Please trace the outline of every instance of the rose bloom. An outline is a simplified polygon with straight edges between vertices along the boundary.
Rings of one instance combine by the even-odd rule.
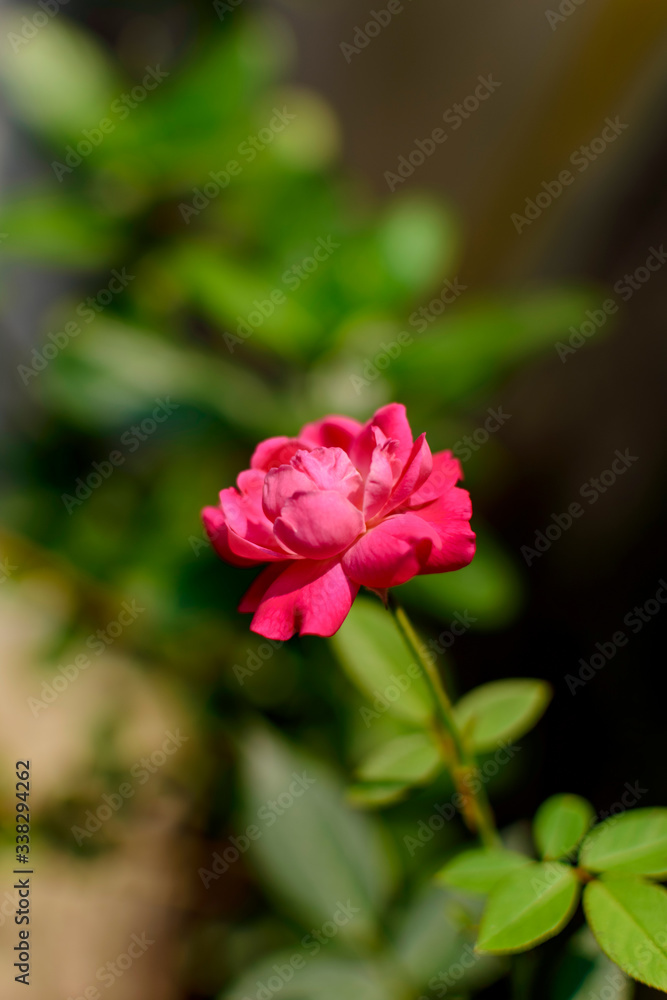
[[[402,404],[391,403],[378,410],[365,425],[345,416],[329,416],[303,427],[297,437],[272,437],[260,443],[251,458],[251,467],[238,475],[237,486],[221,490],[218,507],[206,507],[202,513],[205,528],[219,556],[237,566],[251,566],[268,562],[243,599],[238,610],[254,613],[250,629],[272,640],[286,640],[295,633],[331,636],[341,626],[361,585],[379,591],[404,583],[416,575],[456,570],[470,563],[475,551],[475,533],[470,529],[471,503],[468,492],[454,485],[463,477],[459,461],[447,450],[432,455],[423,433],[415,442]]]

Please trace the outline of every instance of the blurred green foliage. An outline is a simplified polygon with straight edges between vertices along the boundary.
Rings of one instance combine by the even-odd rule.
[[[297,975],[280,996],[405,998],[457,961],[480,911],[453,891],[428,886],[429,878],[464,833],[452,822],[411,855],[403,844],[426,814],[453,794],[447,778],[374,816],[344,802],[343,779],[390,738],[406,737],[421,708],[417,684],[401,703],[404,719],[387,712],[370,727],[359,717],[366,700],[341,673],[324,640],[297,640],[267,655],[235,607],[254,574],[222,565],[203,538],[198,512],[243,469],[258,438],[295,431],[303,422],[336,411],[364,418],[391,398],[405,402],[415,432],[427,429],[433,448],[444,448],[475,427],[475,415],[494,402],[508,372],[553,344],[580,316],[589,299],[583,290],[537,290],[528,295],[481,296],[471,288],[458,303],[439,310],[441,283],[456,276],[462,238],[452,212],[427,194],[399,194],[378,206],[339,167],[340,133],[334,113],[317,93],[286,84],[292,40],[276,17],[239,12],[192,43],[153,91],[126,76],[114,54],[62,13],[26,45],[3,60],[1,72],[13,114],[45,161],[40,174],[22,182],[0,215],[4,257],[2,298],[15,313],[25,306],[14,275],[45,266],[60,278],[59,290],[13,359],[21,392],[22,438],[4,445],[3,464],[12,473],[0,510],[19,564],[44,562],[68,579],[79,596],[67,633],[84,635],[128,593],[150,609],[123,643],[145,667],[168,674],[199,718],[208,777],[199,790],[202,834],[223,845],[228,834],[241,831],[304,770],[317,783],[262,836],[238,865],[249,868],[256,895],[240,899],[205,987],[233,998],[250,993],[298,950],[304,934],[330,920],[339,900],[352,899],[359,912]],[[518,613],[522,599],[522,574],[493,532],[475,516],[480,542],[476,561],[462,573],[418,579],[403,588],[404,598],[434,627],[466,607],[482,630],[503,627]],[[511,460],[493,439],[465,467],[474,498]],[[367,692],[374,692],[373,650],[365,653],[353,619],[341,631],[336,647],[350,669],[365,672]],[[502,961],[478,957],[458,987],[464,994],[504,972]],[[501,794],[530,764],[514,760],[489,786]],[[124,459],[100,485],[91,488],[87,478],[115,451]],[[174,414],[151,429],[151,412],[166,399]],[[292,737],[289,744],[255,716],[262,712]],[[130,275],[122,291],[108,295],[114,271]],[[222,744],[239,767],[220,767],[216,754]],[[202,918],[198,936],[215,935],[217,924]],[[422,306],[429,311],[425,327],[408,319]],[[252,676],[239,680],[238,667],[250,663]],[[324,243],[331,249],[322,261],[312,255]],[[13,13],[4,14],[4,31],[12,31]],[[68,513],[63,494],[76,497]]]

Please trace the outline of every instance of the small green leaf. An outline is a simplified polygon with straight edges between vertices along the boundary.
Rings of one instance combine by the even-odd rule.
[[[579,896],[579,884],[572,867],[556,862],[532,864],[508,875],[500,881],[492,891],[481,923],[477,949],[482,952],[505,953],[524,951],[553,936],[563,928],[574,912]]]
[[[667,891],[663,888],[646,882],[638,877],[607,876],[587,884],[584,894],[584,908],[587,920],[602,950],[631,977],[667,993]]]
[[[553,795],[541,805],[536,814],[534,824],[534,837],[540,855],[546,860],[562,858],[572,853],[589,828],[594,816],[594,809],[586,800],[576,795],[568,794]]]
[[[515,739],[523,735],[535,725],[546,709],[552,695],[551,686],[541,680],[525,678],[503,680],[483,685],[466,694],[455,707],[457,721],[468,737],[469,745],[474,751],[481,752],[495,749],[500,741]]]
[[[435,739],[429,732],[398,737],[383,744],[372,752],[357,769],[358,777],[363,781],[370,782],[375,781],[404,782],[408,784],[417,784],[429,781],[440,768],[442,760],[439,748]]]
[[[335,653],[350,678],[368,698],[368,704],[360,709],[364,722],[369,726],[386,712],[419,723],[426,723],[433,717],[433,705],[419,666],[415,662],[404,642],[392,617],[377,599],[358,597],[344,623],[331,640]]]
[[[630,811],[607,820],[593,829],[582,846],[579,862],[582,867],[593,872],[612,871],[620,873],[639,874],[655,877],[667,876],[667,808],[648,808]]]
[[[532,859],[517,852],[501,848],[475,848],[463,852],[445,865],[436,876],[436,881],[472,892],[485,893],[489,892],[507,875],[532,863]]]
[[[410,785],[402,782],[376,782],[360,782],[347,787],[346,798],[349,804],[355,807],[371,809],[393,804],[403,799],[410,789]]]

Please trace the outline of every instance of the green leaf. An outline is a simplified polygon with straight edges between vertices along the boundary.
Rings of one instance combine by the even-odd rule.
[[[594,817],[594,810],[590,803],[577,795],[567,794],[553,795],[541,805],[536,814],[534,824],[534,837],[540,855],[546,860],[562,858],[572,853],[589,828]]]
[[[479,752],[495,749],[500,741],[516,739],[532,729],[544,712],[552,696],[551,686],[542,680],[526,678],[497,681],[483,685],[466,694],[454,708],[459,725],[464,731],[473,750]]]
[[[97,269],[109,261],[119,249],[121,235],[116,233],[112,221],[79,199],[39,192],[34,192],[28,196],[14,197],[11,204],[3,207],[0,213],[0,228],[10,235],[2,249],[5,257],[43,261],[62,267],[74,266],[87,269]]]
[[[524,951],[557,934],[572,916],[579,897],[579,883],[571,867],[557,862],[532,864],[510,874],[500,881],[492,891],[481,923],[477,949],[484,952],[505,953]]]
[[[619,967],[602,952],[589,927],[585,924],[567,942],[565,952],[555,971],[548,996],[550,1000],[630,1000],[634,990],[634,984]]]
[[[386,712],[421,724],[428,723],[433,715],[432,700],[418,664],[415,663],[392,617],[377,599],[358,597],[344,623],[330,641],[341,664],[351,679],[370,700],[361,710],[364,720],[369,726]]]
[[[587,884],[584,894],[584,908],[587,920],[602,950],[631,977],[667,993],[667,890],[634,877],[607,876]]]
[[[402,782],[409,784],[427,783],[442,766],[441,754],[436,739],[428,732],[398,737],[383,744],[372,752],[357,768],[358,777],[363,781],[379,781]]]
[[[317,927],[330,920],[339,902],[349,903],[358,910],[340,929],[341,938],[372,941],[376,932],[377,916],[385,904],[392,875],[386,843],[373,819],[346,806],[342,786],[329,769],[289,745],[268,728],[256,728],[246,735],[241,746],[241,770],[244,811],[242,832],[252,825],[261,831],[248,848],[248,862],[260,870],[264,882],[305,925]]]
[[[593,829],[582,846],[579,862],[582,867],[593,872],[611,871],[661,877],[667,875],[667,808],[647,808],[630,811],[607,820]]]
[[[403,799],[410,789],[410,785],[402,782],[362,782],[354,784],[348,787],[346,795],[347,801],[354,807],[371,809],[393,804]]]
[[[435,877],[438,882],[473,892],[487,894],[507,875],[533,863],[532,859],[520,853],[502,848],[473,848],[458,855],[441,869]]]

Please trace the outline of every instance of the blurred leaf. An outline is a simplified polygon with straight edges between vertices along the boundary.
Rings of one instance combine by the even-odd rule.
[[[578,863],[587,870],[595,872],[613,871],[619,873],[642,874],[657,878],[667,877],[667,808],[648,808],[628,811],[618,816],[611,817],[593,829],[583,843]]]
[[[349,803],[353,806],[359,808],[379,808],[400,801],[410,791],[410,784],[398,782],[366,782],[354,784],[348,787],[346,796]]]
[[[476,688],[466,694],[455,706],[455,716],[472,750],[479,752],[494,749],[500,741],[517,739],[533,728],[543,714],[552,696],[551,686],[544,681],[528,678],[518,678],[492,682]]]
[[[573,914],[579,895],[579,883],[571,867],[556,862],[532,864],[506,876],[492,890],[481,922],[477,949],[494,953],[508,953],[524,951],[557,934],[565,925]]]
[[[435,736],[427,732],[399,737],[375,749],[357,768],[358,777],[365,782],[387,781],[392,782],[404,782],[408,784],[418,784],[428,782],[442,766],[441,753]]]
[[[119,252],[120,236],[109,219],[78,199],[63,195],[31,194],[22,196],[14,196],[11,203],[0,209],[0,229],[6,230],[11,236],[3,247],[3,257],[42,261],[64,267],[96,269],[109,262]]]
[[[390,274],[397,281],[408,291],[415,294],[426,291],[450,271],[458,245],[458,235],[450,215],[445,211],[440,201],[432,198],[411,195],[406,197],[394,197],[389,203],[385,216],[378,229],[378,239],[382,254]]]
[[[630,1000],[634,990],[632,982],[620,969],[603,954],[588,927],[584,925],[568,942],[566,952],[554,974],[549,1000],[591,1000],[597,998],[608,1000]]]
[[[312,341],[319,337],[321,330],[319,321],[298,303],[289,289],[281,283],[279,275],[262,275],[258,267],[244,268],[237,261],[223,255],[220,251],[206,245],[190,243],[180,245],[172,263],[177,277],[184,282],[194,302],[211,321],[222,326],[221,337],[233,353],[242,352],[248,340],[267,346],[277,353],[290,358],[299,357]]]
[[[328,953],[322,957],[317,954],[324,948],[335,948],[335,944],[326,939],[324,944],[320,944],[308,933],[292,951],[286,950],[272,954],[251,966],[235,984],[221,996],[221,1000],[246,1000],[250,997],[271,997],[279,991],[281,1000],[340,1000],[341,996],[363,1000],[402,1000],[405,994],[401,983],[370,962],[352,961],[341,956],[335,958]]]
[[[590,803],[577,795],[561,794],[552,796],[541,805],[536,814],[534,822],[534,838],[540,855],[546,860],[562,858],[571,854],[589,829],[595,813]]]
[[[401,392],[430,396],[440,404],[459,400],[477,390],[487,386],[517,363],[548,347],[552,348],[557,340],[566,337],[569,325],[580,323],[585,308],[591,304],[591,294],[581,291],[546,291],[513,301],[502,300],[461,306],[455,314],[422,335],[395,360],[391,374],[398,383]]]
[[[512,872],[532,863],[533,859],[517,852],[501,848],[474,848],[463,852],[447,863],[437,874],[436,880],[444,884],[473,892],[485,894],[491,891],[501,879]]]
[[[667,992],[667,942],[665,931],[667,924],[667,890],[634,877],[605,877],[604,880],[590,882],[584,890],[584,908],[587,920],[602,950],[630,976],[657,989]]]
[[[405,601],[416,608],[428,610],[441,619],[448,620],[455,611],[464,611],[476,619],[474,629],[495,629],[510,623],[519,611],[522,598],[522,580],[514,562],[508,556],[504,548],[485,531],[476,526],[477,536],[477,547],[475,557],[469,565],[454,573],[445,573],[417,576],[402,587],[400,592]]]
[[[101,120],[109,114],[111,104],[121,91],[121,84],[109,59],[94,37],[83,30],[61,12],[50,20],[47,31],[36,29],[35,36],[23,44],[19,42],[8,46],[9,32],[21,33],[21,14],[25,8],[19,8],[3,15],[2,32],[6,52],[0,62],[0,71],[11,103],[27,124],[64,146],[57,159],[63,160],[67,140],[85,140],[81,130],[96,128]]]
[[[261,835],[252,846],[250,860],[261,870],[264,880],[285,902],[292,913],[308,925],[314,920],[316,927],[330,920],[340,901],[355,908],[355,915],[340,927],[341,938],[370,942],[376,934],[377,920],[390,889],[391,873],[388,849],[371,817],[351,810],[345,803],[342,786],[324,766],[303,755],[267,729],[257,729],[243,737],[241,748],[241,770],[246,823],[260,825]],[[298,775],[313,783],[295,798],[289,790]],[[277,803],[280,811],[272,820],[271,802]]]
[[[499,976],[505,965],[497,957],[475,953],[471,923],[478,919],[478,912],[472,903],[472,917],[464,924],[457,916],[452,897],[445,889],[431,885],[422,889],[411,902],[395,933],[392,958],[409,973],[416,987],[420,987],[434,996],[444,996],[452,982],[446,978],[453,966],[459,966],[464,972],[457,980],[457,991],[466,992],[487,985]],[[416,990],[410,996],[417,996]]]
[[[386,711],[405,719],[421,723],[429,722],[433,715],[432,701],[420,668],[413,660],[392,617],[376,598],[357,597],[346,620],[330,641],[341,664],[352,681],[372,700],[368,707],[360,709],[368,725]]]

